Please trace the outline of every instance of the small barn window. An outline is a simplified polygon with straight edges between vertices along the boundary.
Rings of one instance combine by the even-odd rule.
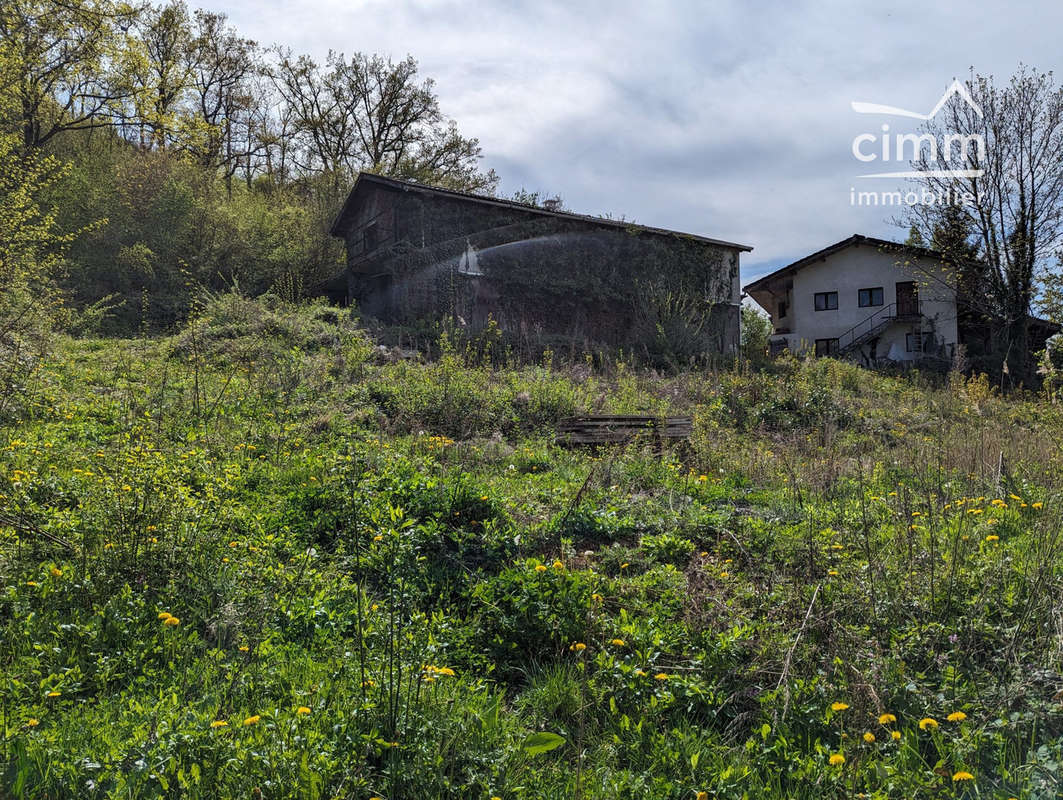
[[[780,301],[778,304],[778,312],[777,316],[781,319],[787,317],[788,308],[788,304],[784,301]]]
[[[834,310],[838,309],[838,291],[826,292],[815,293],[814,297],[815,311]]]
[[[377,248],[379,244],[379,234],[376,222],[368,224],[363,232],[363,252],[367,253],[371,252]]]

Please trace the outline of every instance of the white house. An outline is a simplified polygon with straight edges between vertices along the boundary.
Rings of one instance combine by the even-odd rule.
[[[743,290],[770,314],[773,330],[771,345],[773,354],[786,349],[799,354],[812,349],[817,355],[848,357],[869,365],[930,359],[946,365],[960,342],[954,272],[943,263],[940,253],[855,234],[748,284]]]

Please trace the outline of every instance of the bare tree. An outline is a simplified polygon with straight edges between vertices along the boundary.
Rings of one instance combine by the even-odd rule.
[[[979,287],[963,293],[976,310],[1003,321],[1001,344],[1009,373],[1020,378],[1029,373],[1028,316],[1036,294],[1038,272],[1047,268],[1063,237],[1063,88],[1056,87],[1051,73],[1039,73],[1022,66],[1005,87],[996,87],[992,78],[973,74],[965,83],[973,103],[956,94],[925,128],[934,140],[932,149],[923,149],[913,164],[929,174],[921,182],[938,197],[961,198],[951,212],[953,219],[942,219],[948,205],[912,205],[908,221],[929,241],[939,237],[942,224],[970,229],[976,261],[981,262]]]

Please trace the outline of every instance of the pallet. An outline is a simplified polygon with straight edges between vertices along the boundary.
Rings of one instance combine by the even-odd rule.
[[[557,443],[567,445],[624,444],[638,437],[644,437],[653,441],[670,440],[683,440],[689,438],[692,432],[692,417],[667,417],[608,415],[604,416],[585,416],[568,418],[559,422],[556,439]]]

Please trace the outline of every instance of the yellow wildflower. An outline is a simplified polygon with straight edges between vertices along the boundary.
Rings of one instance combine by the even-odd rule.
[[[708,800],[708,795],[707,791],[698,791],[695,800]]]
[[[35,718],[30,718],[26,724],[29,727],[35,727],[39,724],[39,720]]]
[[[173,615],[166,611],[160,611],[157,616],[157,620],[164,621]]]
[[[547,567],[543,564],[539,564],[535,566],[535,571],[541,573],[547,571]]]
[[[927,717],[920,720],[918,725],[921,730],[936,729],[939,724],[934,718]]]
[[[581,642],[572,644],[569,648],[571,650],[569,651],[580,652],[586,649],[586,644]]]
[[[624,640],[619,638],[615,638],[610,641],[610,643],[615,646],[622,647],[626,644]]]
[[[974,780],[974,776],[970,773],[965,771],[958,771],[951,777],[954,782],[970,781]]]
[[[891,732],[891,738],[896,741],[901,739],[901,735],[900,731],[895,730]]]
[[[260,715],[252,715],[245,719],[243,723],[244,726],[251,726],[257,724],[260,720]]]
[[[1039,502],[1032,503],[1031,506],[1034,510],[1035,509],[1039,510],[1043,508],[1043,502]]]
[[[948,722],[961,722],[967,718],[967,716],[964,712],[960,711],[950,713],[947,717]]]
[[[829,764],[832,766],[839,766],[845,763],[845,756],[839,753],[834,753],[829,758]]]
[[[296,709],[296,714],[301,716],[310,714],[311,712],[310,708],[305,706],[301,706]]]
[[[180,625],[180,619],[173,616],[168,616],[163,622],[164,626],[174,627]]]
[[[884,725],[896,722],[896,716],[890,713],[885,713],[879,716],[878,721],[880,724]]]
[[[214,720],[210,725],[211,728],[214,729],[228,726],[228,722],[224,720]]]
[[[985,541],[990,542],[998,541],[1000,537],[999,536],[994,534],[990,534],[985,537]]]
[[[661,672],[654,675],[654,678],[659,681],[664,681],[668,680],[670,676],[667,673]]]
[[[839,571],[835,569],[829,569],[827,572],[828,576],[839,576]]]
[[[555,560],[552,565],[555,570],[559,570],[563,569],[564,565],[563,564],[560,560]]]
[[[62,570],[57,567],[53,565],[50,569],[50,574],[54,577],[59,577],[63,574]]]
[[[831,706],[832,711],[836,711],[835,712],[847,710],[850,706],[846,703],[842,702],[834,702]]]

